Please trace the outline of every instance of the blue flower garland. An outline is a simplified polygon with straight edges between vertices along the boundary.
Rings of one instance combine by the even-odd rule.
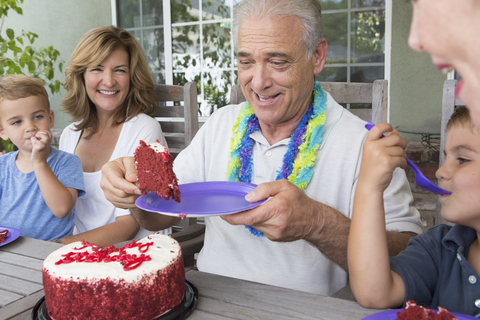
[[[327,96],[319,82],[314,82],[314,97],[311,105],[307,112],[302,118],[296,130],[292,135],[288,145],[288,149],[284,156],[283,163],[277,172],[276,180],[283,179],[287,179],[304,191],[313,176],[313,169],[316,159],[316,154],[322,140],[326,118],[326,108]],[[230,154],[227,176],[228,181],[237,181],[251,183],[253,162],[252,158],[253,146],[254,142],[249,136],[254,132],[260,128],[258,118],[257,118],[248,102],[241,110],[232,128],[233,134],[229,150]],[[250,226],[245,226],[253,234],[260,237],[264,234]]]

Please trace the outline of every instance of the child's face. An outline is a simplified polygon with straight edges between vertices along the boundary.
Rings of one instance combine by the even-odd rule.
[[[444,195],[440,196],[440,201],[442,205],[441,214],[445,220],[455,223],[470,226],[480,231],[480,204],[478,197],[480,194],[480,132],[476,129],[472,129],[467,125],[456,124],[450,128],[447,135],[445,151],[446,158],[445,163],[440,167],[436,173],[440,187],[452,192],[452,195]]]
[[[0,102],[0,137],[5,140],[9,139],[17,146],[19,150],[32,151],[32,144],[29,138],[35,135],[39,131],[50,131],[54,124],[54,116],[53,111],[48,111],[48,106],[43,96],[28,96],[30,97],[14,100],[4,100]]]

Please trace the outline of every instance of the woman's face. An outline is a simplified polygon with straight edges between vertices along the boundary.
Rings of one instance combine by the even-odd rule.
[[[97,108],[99,112],[103,111],[109,113],[116,111],[123,103],[128,93],[130,84],[129,63],[129,57],[127,51],[121,47],[111,52],[109,56],[97,66],[90,66],[85,70],[84,75],[85,85],[88,96]]]
[[[460,1],[444,0],[412,0],[413,14],[409,39],[409,46],[413,49],[420,52],[427,52],[431,55],[432,61],[438,68],[448,71],[454,68],[460,73],[462,79],[457,86],[456,94],[458,98],[467,104],[474,124],[480,129],[480,58],[480,39],[478,35],[480,28],[480,0],[464,0]]]

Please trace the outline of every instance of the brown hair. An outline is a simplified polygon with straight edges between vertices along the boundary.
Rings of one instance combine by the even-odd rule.
[[[50,106],[47,92],[42,82],[38,79],[26,76],[22,74],[13,74],[0,77],[0,105],[3,100],[15,100],[25,98],[32,96],[41,96],[45,98],[45,100],[49,112]]]
[[[72,121],[79,122],[76,126],[76,130],[82,130],[88,128],[92,129],[91,134],[87,138],[97,132],[99,124],[95,105],[89,99],[85,88],[83,75],[87,67],[99,65],[103,61],[115,50],[123,47],[129,55],[129,66],[130,84],[129,91],[122,106],[115,115],[115,124],[120,124],[142,113],[153,115],[159,103],[154,92],[155,85],[144,52],[135,36],[127,31],[113,26],[96,28],[89,31],[81,38],[70,58],[69,64],[65,71],[65,81],[64,88],[68,91],[62,101],[63,111],[72,116]]]
[[[468,108],[464,106],[458,106],[460,107],[456,107],[456,108],[448,122],[446,127],[447,131],[452,127],[454,126],[461,125],[471,129],[472,130],[472,132],[475,127],[471,119]]]

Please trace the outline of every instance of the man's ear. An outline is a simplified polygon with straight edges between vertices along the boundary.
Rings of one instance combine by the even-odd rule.
[[[313,70],[315,75],[320,73],[323,69],[326,62],[328,45],[326,39],[324,38],[323,37],[313,52],[312,59],[313,66]]]

